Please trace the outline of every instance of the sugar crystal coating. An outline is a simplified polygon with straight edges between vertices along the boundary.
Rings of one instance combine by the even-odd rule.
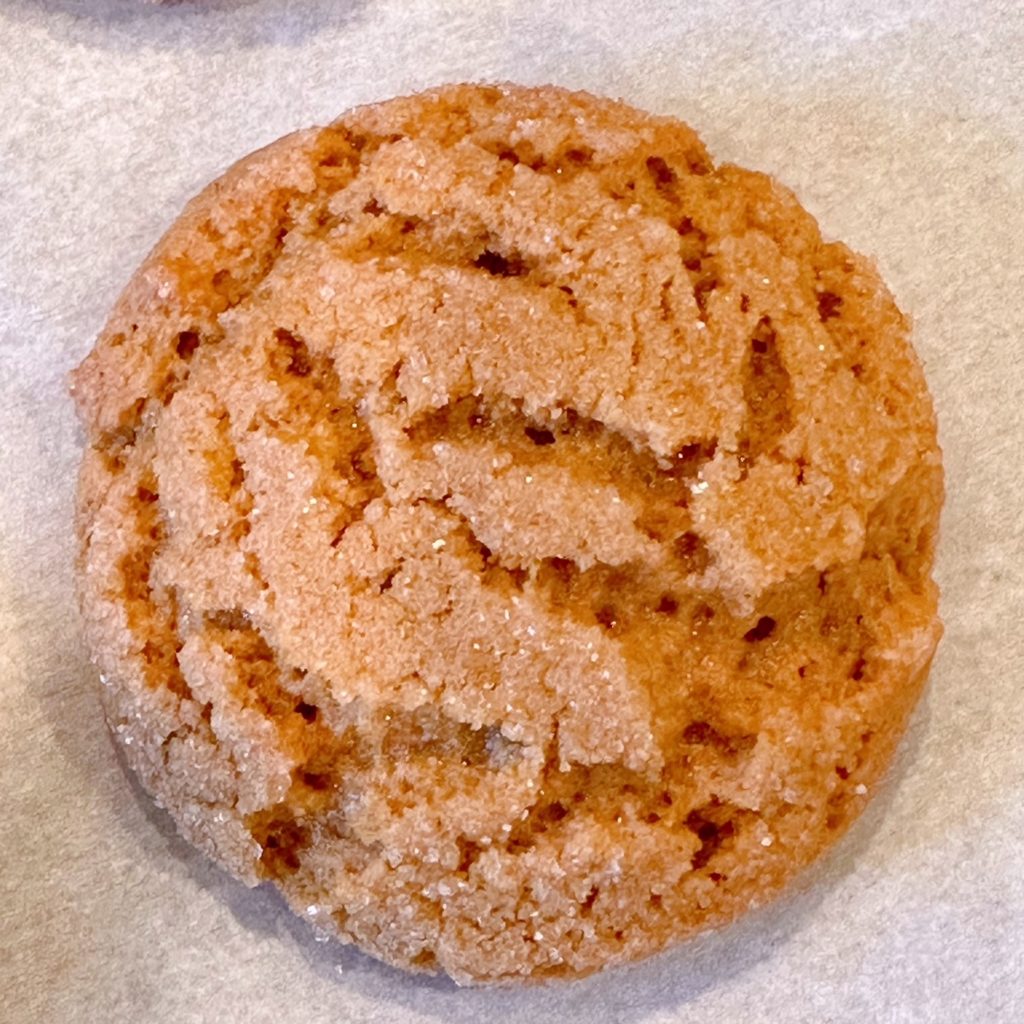
[[[764,175],[713,163],[690,128],[613,102],[551,88],[453,86],[351,112],[329,127],[294,134],[245,159],[191,202],[131,281],[74,383],[88,442],[79,487],[80,591],[88,641],[102,673],[105,710],[130,764],[189,839],[248,884],[272,880],[301,915],[391,964],[446,972],[463,982],[579,974],[645,955],[762,902],[836,839],[876,787],[923,684],[940,631],[930,573],[943,483],[933,412],[906,322],[868,261],[821,234],[788,191]]]

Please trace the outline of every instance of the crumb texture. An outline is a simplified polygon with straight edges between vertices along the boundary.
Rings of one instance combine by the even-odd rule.
[[[792,195],[765,175],[714,163],[689,127],[608,101],[549,88],[455,86],[354,111],[327,128],[295,134],[244,160],[191,203],[132,280],[73,385],[89,442],[79,484],[80,590],[89,643],[102,672],[106,712],[129,761],[188,838],[249,884],[270,879],[312,923],[392,963],[474,982],[584,973],[645,954],[762,902],[841,834],[883,772],[923,683],[940,631],[930,575],[943,482],[933,412],[906,322],[867,259],[826,241]]]

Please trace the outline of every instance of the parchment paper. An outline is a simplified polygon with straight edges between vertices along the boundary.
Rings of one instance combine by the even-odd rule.
[[[691,3],[468,0],[241,0],[154,7],[137,0],[4,0],[0,16],[0,1020],[15,1022],[454,1022],[866,1022],[1024,1021],[1024,342],[1024,18],[1019,2],[771,0]],[[290,130],[326,121],[351,105],[448,80],[551,81],[613,95],[693,123],[717,157],[773,172],[794,189],[829,234],[876,256],[885,277],[916,323],[916,341],[938,404],[949,484],[939,567],[947,632],[929,686],[888,784],[850,836],[784,900],[729,929],[640,965],[578,983],[509,991],[459,990],[448,981],[409,978],[334,943],[320,944],[270,890],[247,891],[192,852],[124,774],[103,724],[71,597],[71,498],[81,439],[66,394],[65,373],[83,357],[121,287],[187,198],[236,158]]]

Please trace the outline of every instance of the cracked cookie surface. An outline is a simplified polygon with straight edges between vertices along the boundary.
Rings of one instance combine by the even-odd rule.
[[[905,321],[868,260],[826,241],[790,193],[764,175],[714,163],[689,127],[609,101],[549,88],[454,86],[353,111],[329,127],[294,134],[243,160],[191,202],[129,284],[73,385],[88,440],[79,486],[79,586],[88,642],[102,673],[105,711],[129,762],[188,838],[247,884],[270,879],[312,923],[397,966],[446,972],[464,982],[580,974],[641,956],[762,902],[833,842],[871,796],[920,692],[940,633],[931,570],[943,482],[933,411]]]

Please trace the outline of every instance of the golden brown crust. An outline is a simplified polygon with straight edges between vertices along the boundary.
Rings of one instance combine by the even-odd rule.
[[[131,281],[73,386],[89,440],[79,487],[80,588],[89,644],[103,673],[106,712],[131,764],[189,837],[244,881],[274,880],[298,912],[388,962],[477,982],[580,973],[644,955],[765,900],[836,838],[867,800],[907,722],[940,634],[930,573],[943,484],[934,415],[905,321],[869,262],[821,236],[791,194],[763,175],[713,163],[690,128],[609,101],[549,88],[454,86],[354,111],[326,129],[297,133],[243,160],[192,202]]]

